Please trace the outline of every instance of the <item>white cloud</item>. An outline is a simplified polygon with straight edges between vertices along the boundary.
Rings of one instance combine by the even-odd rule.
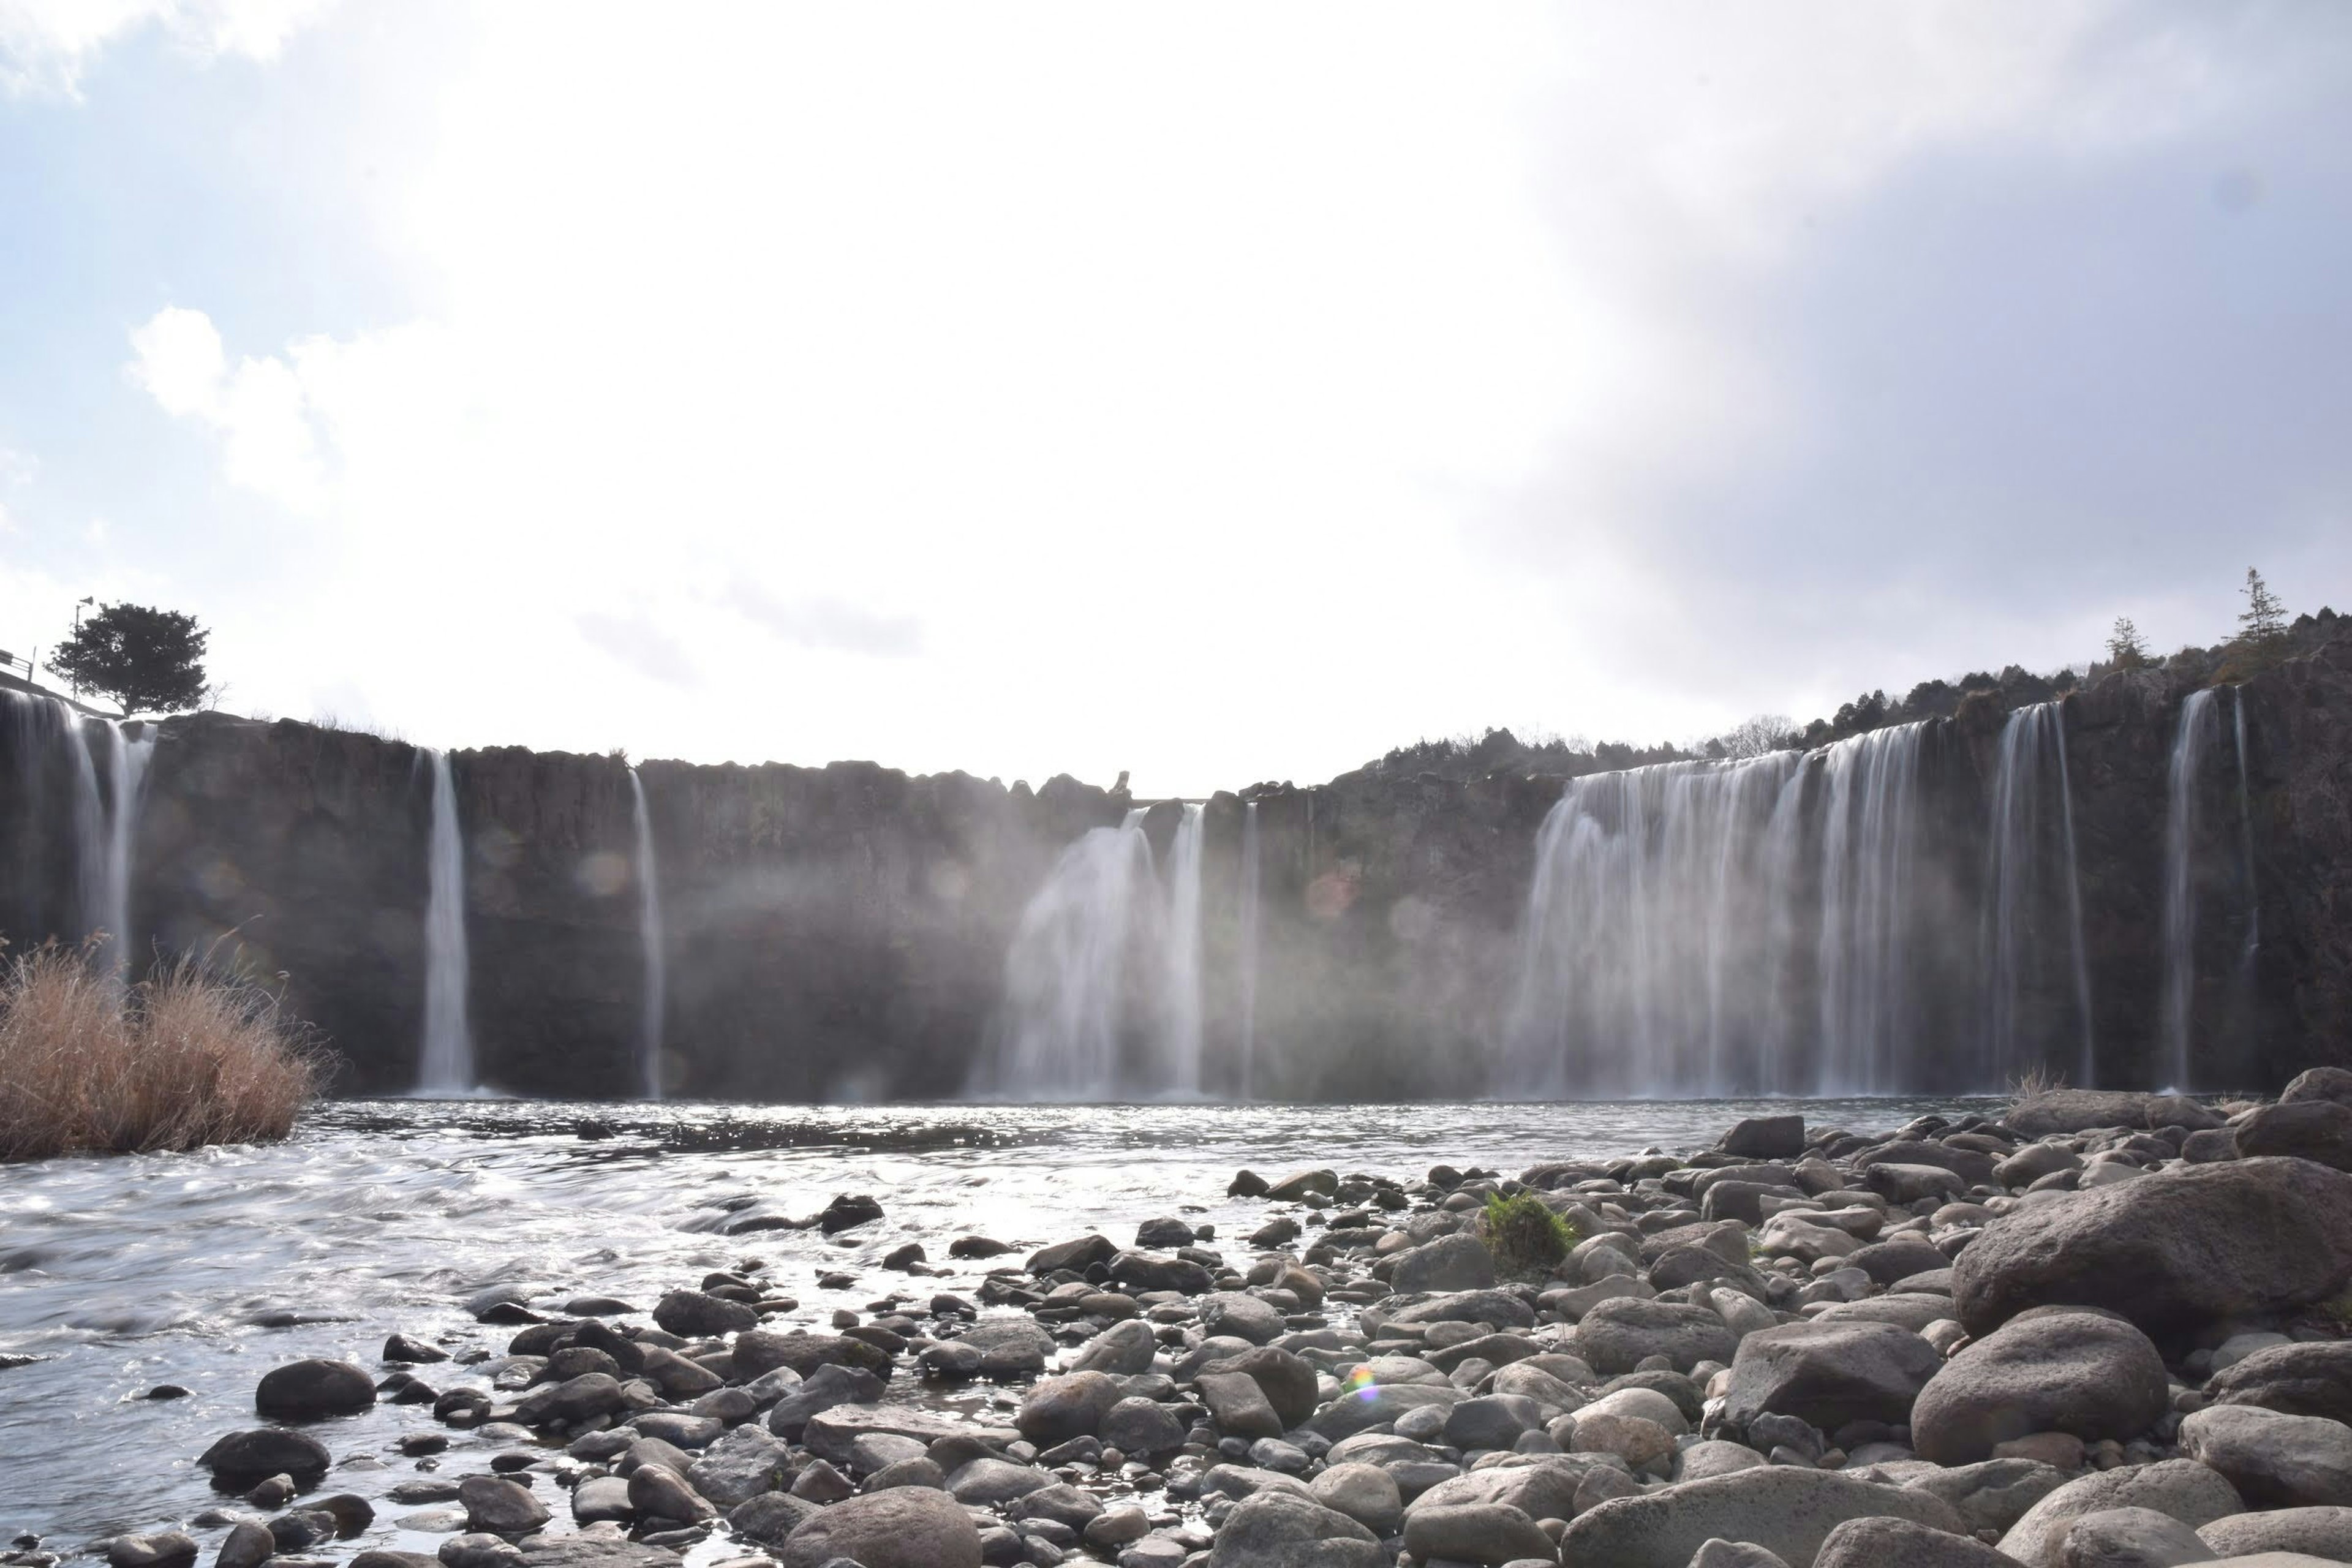
[[[291,34],[323,16],[335,0],[0,0],[0,85],[12,89],[72,93],[104,47],[147,26],[159,25],[202,56],[236,55],[262,61],[274,60]]]
[[[1320,777],[1401,740],[1493,720],[1653,740],[1738,718],[1693,670],[1646,652],[1669,605],[1704,597],[1658,564],[1692,494],[1718,495],[1838,443],[1837,407],[1792,371],[1759,301],[1819,260],[1821,233],[1920,164],[1994,146],[2086,164],[2184,132],[2234,89],[2191,39],[2110,3],[1811,5],[1780,5],[943,7],[678,9],[656,26],[578,26],[547,5],[484,6],[473,39],[406,95],[436,116],[421,169],[403,159],[374,207],[391,253],[415,258],[430,321],[281,342],[225,344],[202,310],[166,309],[134,333],[131,374],[164,411],[211,433],[231,483],[299,510],[322,554],[299,613],[258,614],[215,641],[250,700],[299,711],[271,682],[343,683],[385,721],[436,744],[510,740],[644,754],[846,756],[1019,776],[1135,768],[1140,788],[1200,790],[1267,769]],[[1717,632],[1769,707],[1799,710],[1789,662],[1755,658],[1736,626]],[[1949,623],[1894,568],[1866,609],[1888,622]]]

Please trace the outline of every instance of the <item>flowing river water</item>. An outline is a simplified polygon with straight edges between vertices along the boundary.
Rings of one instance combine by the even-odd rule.
[[[642,1309],[716,1268],[757,1256],[801,1305],[775,1327],[819,1323],[893,1293],[971,1292],[989,1268],[1017,1264],[1029,1248],[1097,1228],[1125,1245],[1141,1220],[1167,1214],[1218,1226],[1216,1246],[1239,1261],[1266,1205],[1224,1195],[1240,1167],[1275,1177],[1316,1164],[1414,1179],[1437,1162],[1514,1173],[1538,1162],[1706,1146],[1738,1117],[1802,1110],[1811,1123],[1882,1131],[1925,1112],[1986,1109],[1990,1101],[1864,1100],[1285,1106],[821,1106],[383,1101],[324,1104],[284,1144],[150,1156],[60,1159],[0,1168],[0,1538],[31,1534],[57,1552],[120,1531],[181,1526],[224,1502],[193,1458],[225,1431],[255,1426],[254,1384],[272,1366],[305,1356],[341,1356],[374,1371],[392,1331],[499,1354],[515,1330],[478,1325],[461,1305],[476,1290],[511,1282],[548,1295],[611,1294]],[[383,1494],[420,1468],[393,1447],[399,1435],[435,1428],[427,1411],[380,1405],[372,1413],[311,1426],[338,1460],[323,1488],[375,1500],[379,1522],[357,1543],[430,1552],[438,1537],[401,1530]],[[829,1239],[814,1229],[727,1234],[754,1214],[812,1215],[837,1193],[872,1194],[885,1219]],[[978,1412],[1017,1403],[1017,1389],[929,1393],[902,1370],[887,1395]],[[503,1444],[455,1432],[440,1474],[475,1474]],[[946,1275],[915,1279],[879,1268],[884,1254],[912,1239]],[[973,1232],[1015,1245],[1007,1258],[950,1262],[948,1243]],[[467,1380],[462,1368],[419,1368],[439,1388]],[[147,1391],[168,1383],[190,1396],[153,1402]],[[820,1275],[854,1275],[846,1289],[820,1289]]]

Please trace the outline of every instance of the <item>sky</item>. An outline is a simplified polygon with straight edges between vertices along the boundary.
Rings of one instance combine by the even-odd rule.
[[[84,595],[194,613],[229,710],[368,726],[416,742],[752,762],[856,759],[1038,783],[1058,772],[1155,796],[1333,775],[1403,742],[1489,728],[1653,743],[1983,668],[2083,665],[2125,614],[2162,650],[2229,634],[2250,565],[2296,611],[2352,599],[2352,10],[2336,0],[1808,4],[598,5],[590,0],[0,0],[0,647],[53,646]]]

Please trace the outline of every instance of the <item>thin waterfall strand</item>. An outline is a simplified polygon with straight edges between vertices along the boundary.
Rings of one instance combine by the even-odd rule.
[[[110,806],[105,877],[106,889],[105,923],[111,935],[108,962],[118,976],[127,973],[132,961],[131,890],[134,866],[136,826],[149,764],[155,746],[153,726],[143,726],[138,738],[129,737],[121,722],[106,721],[111,742],[110,760]]]
[[[1815,1077],[1816,1093],[1885,1093],[1902,1085],[1896,1057],[1914,1021],[1910,1007],[1910,967],[1914,914],[1909,890],[1916,855],[1916,786],[1923,721],[1872,731],[1829,746],[1824,763],[1829,795],[1823,839],[1822,924],[1819,941],[1821,980],[1821,1055]]]
[[[2190,694],[2181,707],[2169,762],[2163,883],[2163,983],[2159,1067],[2163,1088],[2186,1093],[2190,1084],[2190,1055],[2194,998],[2194,948],[2197,910],[2194,880],[2194,857],[2198,830],[2197,784],[2204,752],[2218,736],[2218,716],[2212,708],[2213,689],[2204,689]]]
[[[628,769],[632,795],[635,845],[635,874],[639,894],[639,924],[643,963],[641,1015],[638,1054],[639,1078],[643,1097],[655,1101],[663,1099],[662,1055],[666,997],[666,955],[654,840],[646,795],[636,768]]]
[[[1167,996],[1167,1090],[1195,1097],[1201,1092],[1203,1027],[1202,898],[1204,807],[1199,804],[1187,804],[1170,851]]]
[[[2093,1076],[2086,957],[2082,927],[2062,706],[2052,701],[2013,710],[2000,736],[1988,845],[1981,967],[1985,984],[1985,1082],[2001,1086],[2044,1064],[2056,1030],[2034,1026],[2035,1002],[2055,989],[2054,957],[2064,961],[2064,989],[2078,1029],[2075,1063],[2087,1088]],[[2049,930],[2053,917],[2064,920],[2063,932]]]
[[[425,940],[425,1006],[418,1093],[431,1098],[470,1094],[476,1087],[476,1069],[467,1014],[468,959],[465,921],[464,863],[454,784],[447,756],[438,750],[428,752],[433,784]]]
[[[1244,803],[1240,864],[1238,940],[1240,1023],[1239,1098],[1246,1101],[1255,1097],[1256,1016],[1258,970],[1261,870],[1257,802]]]
[[[2253,835],[2249,779],[2244,686],[2232,687],[2232,704],[2242,863],[2247,910],[2247,932],[2241,961],[2250,975],[2260,949],[2260,900],[2256,885]]]

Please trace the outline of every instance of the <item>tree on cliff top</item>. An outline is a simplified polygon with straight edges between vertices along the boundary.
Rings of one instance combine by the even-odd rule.
[[[2148,648],[2129,616],[2117,616],[2106,644],[2110,662],[2115,668],[2126,670],[2145,668],[2149,662]]]
[[[2241,640],[2258,661],[2267,663],[2274,658],[2285,638],[2287,617],[2282,603],[2272,594],[2257,569],[2249,568],[2243,591],[2248,606],[2238,617],[2242,628]]]
[[[114,699],[127,716],[136,712],[168,712],[197,707],[205,691],[204,655],[209,636],[191,616],[146,606],[119,604],[103,606],[54,650],[47,668],[79,687]]]

